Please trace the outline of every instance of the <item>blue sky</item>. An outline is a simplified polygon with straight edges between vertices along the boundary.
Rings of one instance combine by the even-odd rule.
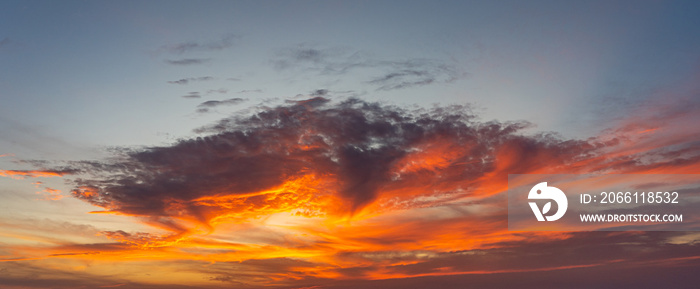
[[[653,91],[676,85],[698,69],[699,27],[696,2],[635,2],[593,1],[566,3],[554,1],[464,1],[432,3],[421,1],[346,1],[211,1],[207,2],[151,1],[147,2],[7,1],[0,21],[2,37],[0,83],[2,98],[3,133],[15,139],[3,139],[3,146],[14,152],[18,149],[50,158],[66,158],[94,146],[158,144],[191,135],[191,130],[236,110],[260,104],[263,100],[282,100],[324,88],[339,96],[361,95],[365,98],[400,104],[475,104],[485,119],[513,120],[526,119],[538,125],[538,130],[557,131],[568,136],[589,136],[602,126],[597,120],[610,118],[619,109],[651,95]],[[408,68],[409,61],[430,71],[434,83],[401,89],[383,89],[370,81]],[[235,106],[223,107],[208,115],[194,113],[196,106],[203,101],[228,99],[238,97],[248,100]],[[278,64],[302,50],[321,52],[321,59],[301,61],[281,70]],[[213,77],[211,81],[194,81],[186,85],[174,85],[166,82],[193,77]],[[188,43],[201,46],[173,53],[166,48]],[[168,60],[201,59],[201,64],[173,65]],[[194,91],[204,94],[200,99],[187,99],[180,97]],[[46,139],[40,147],[33,148],[27,143],[38,138]],[[352,64],[347,71],[327,71]],[[224,89],[227,93],[205,92]]]

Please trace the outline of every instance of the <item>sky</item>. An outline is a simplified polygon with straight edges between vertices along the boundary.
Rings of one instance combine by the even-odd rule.
[[[700,232],[530,232],[508,231],[506,195],[508,174],[700,174],[700,5],[695,1],[2,1],[0,8],[0,288],[433,288],[660,288],[697,288],[700,259]]]

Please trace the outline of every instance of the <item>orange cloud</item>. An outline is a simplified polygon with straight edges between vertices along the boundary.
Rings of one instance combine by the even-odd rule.
[[[34,178],[41,177],[61,177],[73,173],[72,171],[62,171],[48,170],[44,171],[40,170],[0,170],[0,176],[9,177],[17,179],[22,179],[26,177]]]

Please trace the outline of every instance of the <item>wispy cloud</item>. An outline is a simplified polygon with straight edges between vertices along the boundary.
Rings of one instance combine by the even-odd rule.
[[[315,48],[300,46],[299,47],[283,49],[278,52],[275,58],[272,59],[272,63],[275,68],[281,71],[294,69],[309,70],[326,74],[334,74],[339,75],[347,73],[356,68],[368,67],[373,65],[373,60],[368,59],[368,56],[359,52],[352,52],[347,49],[341,48]]]
[[[165,60],[166,63],[174,65],[193,65],[202,64],[210,61],[212,59],[206,58],[185,58],[187,59],[171,60],[169,59]]]
[[[63,170],[0,170],[0,176],[15,178],[21,179],[27,177],[31,178],[44,177],[61,177],[69,174],[73,174],[78,172],[77,170],[69,169]]]
[[[199,93],[201,92],[189,92],[188,94],[184,95],[181,96],[184,98],[200,98],[203,96]]]
[[[203,77],[194,77],[184,78],[174,81],[167,81],[167,83],[173,84],[177,84],[184,85],[189,83],[192,82],[206,81],[213,80],[214,78],[210,76],[205,76]]]
[[[308,93],[301,94],[297,94],[292,97],[291,96],[289,101],[296,100],[303,100],[311,98],[321,97],[326,98],[336,98],[343,99],[356,98],[364,94],[365,92],[358,93],[358,92],[350,90],[344,91],[333,91],[326,89],[317,89],[311,91]]]
[[[453,82],[464,75],[455,66],[424,59],[425,60],[414,60],[399,62],[386,62],[382,63],[389,68],[387,73],[368,81],[369,84],[376,85],[378,90],[391,90],[432,84],[437,82],[446,83]]]
[[[156,50],[156,53],[166,53],[179,55],[191,52],[204,51],[216,51],[221,50],[232,47],[235,41],[238,37],[234,35],[227,35],[219,39],[206,42],[189,41],[161,46],[160,48]]]
[[[54,201],[59,200],[65,197],[60,190],[44,186],[43,187],[44,183],[40,181],[38,181],[34,183],[35,187],[43,190],[36,192],[37,194],[42,195],[44,200],[52,200]]]
[[[377,59],[365,53],[338,48],[315,48],[300,46],[281,50],[272,61],[273,65],[278,71],[295,70],[315,72],[325,76],[343,75],[360,70],[366,74],[379,72],[380,76],[369,79],[366,83],[375,86],[377,90],[391,90],[440,83],[449,83],[464,77],[468,75],[454,64],[434,59],[419,59],[393,60]]]
[[[236,92],[239,93],[263,93],[263,90],[259,89],[255,89],[253,90],[243,90]]]
[[[206,93],[207,95],[212,94],[226,94],[230,91],[229,90],[225,88],[222,88],[218,89],[211,89],[206,91]]]
[[[235,105],[243,102],[247,100],[246,99],[240,98],[230,98],[232,99],[220,100],[222,101],[217,100],[207,101],[200,104],[197,111],[201,113],[209,112],[210,109],[213,108],[220,106],[227,105]]]
[[[313,97],[322,97],[328,95],[329,91],[326,89],[318,89],[314,91],[310,94]]]
[[[222,88],[218,89],[210,89],[203,93],[196,91],[189,92],[188,94],[184,95],[181,96],[184,98],[200,98],[204,96],[215,94],[226,94],[230,91],[229,90],[225,88]]]

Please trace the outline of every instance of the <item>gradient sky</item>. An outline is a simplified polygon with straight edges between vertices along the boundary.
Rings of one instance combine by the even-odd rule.
[[[508,174],[541,173],[627,173],[700,174],[700,5],[695,1],[2,1],[0,11],[0,288],[335,288],[541,288],[697,288],[700,259],[700,234],[693,232],[508,232],[505,199]]]

